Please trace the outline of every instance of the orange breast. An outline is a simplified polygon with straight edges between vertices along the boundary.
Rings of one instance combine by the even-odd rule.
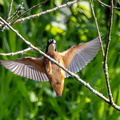
[[[62,96],[63,88],[64,88],[64,84],[65,72],[59,67],[47,59],[45,59],[45,69],[47,76],[48,77],[50,82],[58,97]],[[46,54],[48,54],[48,55],[57,61],[59,61],[57,62],[63,66],[64,66],[64,64],[60,54],[57,52],[51,52]]]

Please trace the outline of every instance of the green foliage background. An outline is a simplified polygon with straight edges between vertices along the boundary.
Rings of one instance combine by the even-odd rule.
[[[82,85],[78,81],[73,78],[69,78],[65,79],[65,85],[63,95],[61,98],[57,98],[53,90],[48,82],[40,82],[31,80],[15,75],[6,69],[2,66],[0,66],[0,119],[3,120],[68,120],[120,120],[120,112],[111,107],[101,99],[92,93]],[[40,17],[36,18],[16,24],[12,26],[26,39],[34,45],[39,48],[43,51],[45,51],[46,43],[48,39],[53,38],[57,41],[57,47],[58,51],[63,51],[69,48],[74,45],[78,44],[82,42],[86,42],[98,36],[97,33],[93,16],[92,15],[89,2],[87,1],[82,1],[69,7],[65,8],[43,15]],[[116,104],[120,105],[120,10],[114,10],[114,15],[112,32],[111,41],[108,59],[109,72],[110,78],[110,83],[114,100]],[[102,62],[103,60],[101,50],[99,52],[93,61],[86,66],[83,70],[77,73],[80,77],[91,85],[95,89],[100,92],[104,95],[107,96],[105,79],[102,66]],[[0,53],[5,53],[18,51],[29,47],[24,43],[10,30],[5,30],[0,32]],[[103,34],[104,40],[103,38],[104,46],[107,40],[109,17],[110,13],[109,8],[102,6],[94,0],[94,6],[95,12],[97,17],[100,30]],[[41,7],[35,9],[26,15],[35,14],[54,7],[64,3],[68,2],[68,0],[51,0]],[[43,0],[18,0],[20,1],[15,0],[13,6],[12,13],[14,13],[17,7],[20,3],[24,2],[25,11],[26,10],[39,2]],[[12,60],[23,57],[27,56],[38,57],[42,56],[32,50],[22,55],[11,56],[7,57],[3,56],[0,56],[0,59],[7,60]],[[6,18],[8,12],[9,0],[0,0],[0,17]],[[120,4],[116,1],[114,6],[118,6]],[[109,0],[104,0],[105,3],[109,4]]]

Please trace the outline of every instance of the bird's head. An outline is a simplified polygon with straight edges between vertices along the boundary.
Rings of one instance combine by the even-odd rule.
[[[55,51],[56,51],[56,41],[54,39],[50,39],[49,41],[48,39],[46,50],[46,52]]]

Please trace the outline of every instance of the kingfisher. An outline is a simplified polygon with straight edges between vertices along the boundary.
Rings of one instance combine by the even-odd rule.
[[[70,76],[69,74],[65,72],[62,68],[59,67],[48,59],[45,57],[43,56],[39,58],[28,57],[20,58],[16,60],[10,60],[6,61],[4,60],[0,60],[0,64],[2,64],[5,68],[9,70],[15,74],[20,75],[18,76],[23,76],[30,79],[40,81],[49,81],[52,87],[56,93],[57,97],[61,97],[63,92],[64,86],[64,80],[65,78]],[[58,52],[56,49],[56,41],[53,39],[48,40],[45,53],[52,58],[58,62],[59,64],[67,69],[72,72],[75,73],[79,71],[85,66],[95,57],[98,52],[100,48],[100,44],[99,37],[96,38],[86,43],[83,43],[73,46],[67,50],[62,52]]]

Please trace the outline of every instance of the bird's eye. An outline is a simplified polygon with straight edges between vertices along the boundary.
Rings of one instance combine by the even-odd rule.
[[[52,43],[53,41],[53,39],[51,39],[47,42]]]
[[[56,41],[53,39],[49,39],[47,43],[48,45],[51,44],[56,44]]]

